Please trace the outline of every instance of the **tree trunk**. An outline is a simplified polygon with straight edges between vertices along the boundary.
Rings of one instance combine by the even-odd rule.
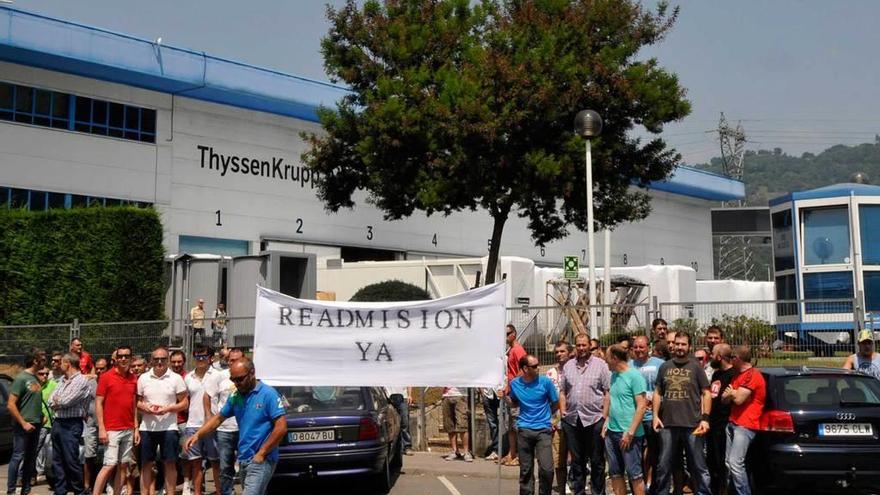
[[[509,207],[508,207],[492,213],[493,219],[493,229],[485,278],[485,284],[487,285],[495,282],[501,240],[505,223],[508,217]]]

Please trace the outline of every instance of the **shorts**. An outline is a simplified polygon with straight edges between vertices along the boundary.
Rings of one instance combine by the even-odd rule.
[[[467,398],[463,396],[459,397],[444,397],[442,401],[442,413],[444,430],[448,433],[462,433],[467,432],[468,426],[468,415]]]
[[[605,446],[606,456],[608,463],[610,477],[622,477],[625,473],[630,481],[643,478],[642,462],[643,444],[644,437],[633,437],[629,449],[625,450],[621,450],[620,442],[624,433],[607,430],[605,437]]]
[[[108,438],[108,442],[104,454],[103,465],[108,466],[113,466],[124,463],[131,463],[133,459],[133,430],[122,430],[120,431],[111,431],[107,432]]]
[[[98,457],[98,431],[97,424],[91,421],[87,421],[84,426],[83,433],[83,456],[87,459],[92,459]]]
[[[159,459],[164,462],[175,462],[179,455],[180,447],[178,430],[173,430],[152,432],[150,431],[140,431],[141,443],[141,462],[145,464],[154,462],[158,459],[156,453],[158,448],[161,452]]]
[[[217,461],[219,457],[216,438],[216,435],[213,431],[212,433],[199,439],[189,451],[182,450],[181,457],[186,460],[207,459],[210,461]],[[187,427],[185,437],[188,440],[200,428],[192,427]]]

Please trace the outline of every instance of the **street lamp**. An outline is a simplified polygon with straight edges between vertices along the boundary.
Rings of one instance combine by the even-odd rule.
[[[594,330],[596,329],[596,291],[595,268],[594,237],[594,222],[593,197],[591,147],[591,139],[599,136],[602,129],[602,120],[599,114],[592,110],[583,110],[577,113],[574,122],[574,131],[585,139],[586,174],[587,220],[587,242],[589,277],[589,300],[590,310],[589,328],[591,332],[591,337],[596,337]]]

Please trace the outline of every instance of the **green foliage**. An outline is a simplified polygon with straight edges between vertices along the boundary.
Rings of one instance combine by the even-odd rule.
[[[572,131],[574,115],[587,107],[600,112],[606,125],[593,147],[594,195],[598,228],[643,218],[650,212],[648,195],[630,186],[667,179],[679,158],[658,136],[644,142],[632,132],[641,128],[657,136],[667,122],[683,119],[691,110],[677,77],[652,58],[638,57],[644,48],[658,43],[669,32],[679,12],[660,2],[654,11],[633,0],[555,1],[449,0],[399,0],[358,2],[351,0],[339,9],[327,8],[331,27],[321,46],[326,70],[333,80],[343,82],[353,91],[333,108],[318,111],[325,133],[304,135],[310,146],[301,158],[318,176],[319,195],[330,211],[353,207],[355,191],[366,190],[368,201],[383,210],[387,220],[401,219],[418,210],[428,214],[483,209],[494,219],[486,282],[493,281],[504,224],[511,214],[526,218],[535,243],[541,245],[566,236],[570,225],[586,231],[584,140]]]
[[[162,229],[158,214],[153,209],[126,208],[52,210],[44,212],[0,211],[0,324],[25,325],[70,322],[77,317],[82,322],[150,320],[163,318],[164,291]]]
[[[695,318],[681,318],[674,320],[671,324],[671,331],[689,333],[693,339],[692,346],[704,341],[706,331],[709,326],[716,325],[723,329],[726,341],[732,345],[747,344],[754,346],[771,344],[776,339],[776,332],[770,323],[762,319],[741,315],[735,316],[726,314],[719,318],[713,318],[710,324],[700,325]]]
[[[811,351],[776,351],[778,352],[773,352],[770,356],[771,359],[778,360],[802,360],[814,357],[814,353]]]
[[[788,155],[778,148],[770,150],[746,151],[744,159],[744,178],[746,185],[746,198],[749,205],[766,205],[769,199],[787,193],[815,188],[837,183],[850,182],[852,174],[864,171],[875,185],[880,178],[880,138],[875,137],[874,142],[851,146],[835,145],[818,154],[804,153],[799,157]],[[714,158],[707,164],[697,165],[697,167],[720,173],[722,169],[720,158]]]
[[[431,299],[430,295],[423,289],[417,286],[397,280],[390,280],[365,286],[356,292],[349,301],[356,302],[381,302],[406,301],[427,300]]]

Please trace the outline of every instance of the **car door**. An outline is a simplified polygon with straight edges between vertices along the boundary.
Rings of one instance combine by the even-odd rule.
[[[12,420],[7,407],[10,387],[11,389],[12,379],[6,375],[0,375],[0,451],[7,452],[12,450]]]

